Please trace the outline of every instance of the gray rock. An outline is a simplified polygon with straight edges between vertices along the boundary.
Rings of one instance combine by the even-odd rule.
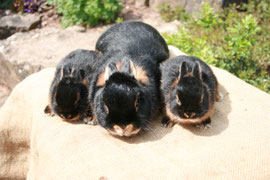
[[[0,108],[4,103],[5,101],[8,97],[12,90],[16,85],[17,84],[31,74],[40,71],[43,67],[40,65],[33,65],[27,62],[19,63],[21,64],[15,63],[13,64],[4,58],[4,56],[0,53],[0,101]]]
[[[0,107],[2,106],[16,84],[20,82],[21,80],[16,71],[16,68],[8,61],[4,58],[4,56],[0,53],[0,91]]]
[[[20,15],[14,14],[16,15],[11,15],[5,16],[0,19],[0,39],[2,39],[6,38],[11,35],[17,32],[23,32],[28,31],[37,27],[40,23],[40,16],[39,16],[32,14]]]
[[[33,73],[40,71],[40,70],[44,68],[43,67],[42,65],[34,65],[28,62],[25,62],[19,63],[16,62],[13,64],[16,70],[17,75],[18,75],[21,80],[25,79],[25,78]]]

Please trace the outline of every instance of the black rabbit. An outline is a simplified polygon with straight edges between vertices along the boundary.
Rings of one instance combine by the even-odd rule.
[[[162,78],[161,85],[162,96],[165,103],[164,108],[164,117],[162,123],[166,126],[172,126],[176,123],[185,124],[193,124],[201,126],[206,127],[211,123],[210,116],[213,114],[215,101],[222,99],[221,94],[218,93],[218,83],[216,78],[209,66],[198,58],[191,56],[179,56],[168,60],[161,65]]]
[[[135,56],[142,56],[149,55],[155,62],[160,63],[168,58],[169,54],[168,46],[163,38],[156,29],[149,25],[142,22],[134,21],[128,21],[122,23],[116,24],[111,27],[101,35],[96,44],[96,50],[100,51],[105,54],[120,51],[124,54]]]
[[[93,73],[96,68],[101,55],[95,51],[91,51],[79,49],[74,51],[73,51],[60,61],[60,62],[57,66],[55,76],[50,87],[49,98],[49,105],[45,109],[45,113],[49,113],[51,115],[55,114],[59,116],[63,119],[69,121],[73,121],[88,117],[91,121],[91,110],[90,105],[88,101],[88,95],[90,82],[92,78]]]
[[[160,83],[160,76],[159,63],[169,57],[167,46],[165,42],[157,31],[149,25],[139,22],[125,22],[113,26],[106,31],[99,39],[96,45],[96,49],[102,52],[103,56],[102,60],[103,64],[97,73],[91,84],[91,91],[89,98],[93,105],[93,110],[97,120],[100,125],[108,130],[112,135],[121,136],[130,136],[136,134],[142,129],[147,129],[151,121],[158,109],[160,101],[159,87]]]

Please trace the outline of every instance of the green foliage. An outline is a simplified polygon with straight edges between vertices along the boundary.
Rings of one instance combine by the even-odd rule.
[[[240,7],[242,11],[240,13],[235,6],[232,6],[219,13],[215,13],[208,3],[203,4],[201,14],[196,18],[190,18],[186,20],[184,26],[175,34],[164,34],[167,43],[175,46],[184,52],[198,57],[210,64],[227,70],[249,83],[269,93],[270,93],[270,72],[267,72],[267,64],[269,67],[270,59],[270,28],[269,23],[270,15],[269,11],[270,5],[269,0],[255,1],[246,5],[244,4]]]
[[[215,56],[215,54],[212,47],[208,45],[206,40],[198,37],[195,37],[195,38],[190,34],[189,33],[187,29],[183,27],[184,28],[179,29],[179,31],[175,34],[165,33],[164,36],[166,40],[167,44],[170,44],[179,48],[179,49],[187,54],[188,54],[199,57],[202,59],[204,59],[207,63],[214,64],[215,64],[217,60]]]
[[[219,25],[221,23],[219,17],[215,12],[214,14],[214,9],[212,8],[211,7],[209,3],[204,3],[202,6],[201,14],[200,15],[197,21],[198,24],[207,29],[211,27]]]
[[[119,17],[116,19],[116,23],[120,23],[124,21],[124,19],[120,17]]]
[[[110,23],[114,21],[118,12],[122,10],[122,6],[119,4],[120,0],[49,0],[50,4],[56,4],[57,8],[57,12],[62,15],[62,25],[63,27],[67,27],[74,24],[78,25],[82,24],[90,26],[95,26],[101,23],[102,24],[106,24]]]

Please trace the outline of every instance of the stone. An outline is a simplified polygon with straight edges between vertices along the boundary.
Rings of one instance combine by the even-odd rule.
[[[0,39],[4,39],[13,34],[17,32],[23,32],[31,30],[35,28],[37,28],[40,23],[40,16],[39,16],[32,14],[20,15],[14,14],[16,15],[11,15],[5,16],[0,19]]]
[[[34,65],[33,63],[27,62],[19,62],[21,63],[14,62],[14,66],[17,72],[17,73],[21,80],[25,79],[28,76],[33,73],[40,71],[40,70],[44,68],[43,67],[42,65]]]
[[[4,58],[4,56],[0,53],[0,91],[0,107],[2,106],[16,84],[20,82],[21,80],[21,79],[17,73],[16,69],[13,64],[12,64]]]
[[[171,7],[180,6],[184,7],[186,11],[187,12],[193,14],[191,15],[196,15],[196,13],[201,11],[201,6],[203,2],[209,2],[216,11],[218,11],[224,7],[226,7],[230,5],[228,4],[234,3],[238,4],[243,2],[247,2],[247,0],[140,0],[136,0],[135,4],[137,4],[137,2],[138,1],[138,4],[142,5],[141,4],[149,2],[149,6],[158,9],[159,6],[164,3],[171,5]]]
[[[5,101],[8,97],[15,86],[21,81],[31,74],[39,71],[44,68],[43,67],[42,65],[34,65],[28,62],[24,62],[18,63],[17,62],[11,63],[10,61],[6,60],[4,56],[0,53],[0,101],[0,108],[4,103]],[[0,48],[2,47],[1,45]]]

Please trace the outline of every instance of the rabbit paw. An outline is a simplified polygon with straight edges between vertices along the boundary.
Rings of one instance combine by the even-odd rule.
[[[55,115],[52,110],[50,106],[48,105],[47,105],[44,110],[44,113],[47,114],[52,117],[55,116]]]
[[[223,100],[224,96],[222,93],[218,92],[216,99],[217,102],[221,102]]]
[[[211,124],[211,119],[209,118],[205,120],[199,124],[196,124],[196,127],[202,129],[207,129],[212,127]]]
[[[97,125],[97,121],[92,118],[94,117],[85,117],[84,119],[83,117],[83,122],[88,125]]]
[[[172,128],[173,127],[175,123],[169,119],[169,118],[165,116],[165,118],[164,116],[161,123],[161,127],[162,126],[166,128]]]

